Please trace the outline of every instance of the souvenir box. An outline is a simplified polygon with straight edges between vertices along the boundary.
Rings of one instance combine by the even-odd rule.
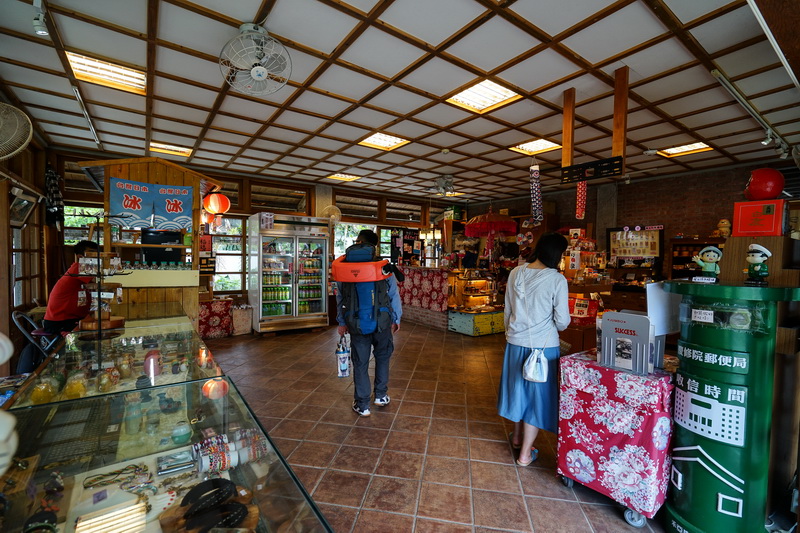
[[[780,236],[785,234],[788,228],[789,217],[788,204],[785,200],[759,200],[761,201],[734,202],[734,214],[732,232],[732,236]]]
[[[560,359],[561,376],[558,443],[558,473],[570,480],[574,480],[613,499],[645,517],[652,518],[665,500],[671,462],[669,450],[672,433],[671,404],[672,385],[670,375],[660,371],[647,375],[637,375],[630,372],[601,366],[592,351],[565,356]]]

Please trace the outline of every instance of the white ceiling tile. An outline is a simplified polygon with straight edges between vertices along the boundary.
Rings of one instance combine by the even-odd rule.
[[[342,39],[352,31],[357,23],[356,19],[348,15],[314,0],[278,0],[270,12],[265,25],[269,31],[282,37],[317,50],[325,54],[329,54],[334,51]]]
[[[21,102],[33,106],[39,106],[52,108],[61,111],[81,114],[82,119],[82,111],[78,103],[73,94],[67,95],[64,97],[50,95],[42,92],[24,89],[16,88],[14,92]],[[35,108],[30,108],[31,113],[35,114]],[[38,112],[46,112],[42,110]]]
[[[396,116],[384,113],[363,107],[358,107],[358,108],[346,114],[341,120],[361,125],[371,129],[379,129],[388,123],[398,118]]]
[[[66,146],[73,147],[79,147],[93,149],[97,149],[97,144],[92,140],[90,135],[84,139],[78,139],[71,137],[65,137],[57,135],[50,135],[51,142]]]
[[[671,69],[694,61],[695,59],[676,37],[658,43],[643,50],[625,57],[600,69],[610,76],[614,77],[614,71],[622,65],[628,66],[630,70],[629,75],[629,83],[632,84]]]
[[[204,124],[208,115],[208,111],[192,108],[158,100],[154,100],[153,105],[153,110],[154,114],[181,120],[185,120],[200,125]]]
[[[638,2],[631,4],[608,16],[594,23],[589,27],[565,39],[561,42],[570,49],[576,52],[591,63],[595,64],[660,35],[667,32],[667,28],[663,25],[650,9],[643,4]],[[598,36],[613,36],[613,38],[598,38]]]
[[[196,138],[187,137],[174,134],[154,131],[151,137],[152,142],[167,144],[189,148],[191,148],[195,145]]]
[[[302,146],[291,152],[295,155],[307,158],[316,161],[320,160],[330,155],[330,152],[323,151],[311,149],[306,146]]]
[[[340,58],[345,61],[389,78],[392,78],[422,56],[424,51],[378,29],[374,28],[369,28],[350,46],[344,52]]]
[[[53,75],[14,65],[8,63],[0,62],[0,79],[7,83],[14,83],[24,85],[31,87],[45,87],[49,90],[65,94],[72,94],[71,86],[66,78],[62,76]]]
[[[700,92],[675,100],[657,106],[667,113],[676,116],[723,104],[729,102],[731,98],[728,92],[720,87],[714,87],[712,89]]]
[[[145,123],[145,116],[138,114],[119,110],[99,105],[87,104],[87,106],[90,116],[97,119],[104,119],[136,125],[144,127]]]
[[[79,127],[83,127],[87,125],[86,119],[82,114],[78,115],[75,115],[47,110],[43,110],[35,107],[30,107],[26,109],[27,113],[32,120],[38,120]]]
[[[267,163],[275,159],[274,157],[266,159],[254,159],[240,156],[235,158],[235,162],[244,165],[248,165],[252,167],[256,167],[258,168],[262,167]]]
[[[156,71],[185,79],[215,87],[221,87],[225,83],[217,61],[211,61],[179,52],[163,46],[158,46],[156,53]]]
[[[49,134],[74,136],[79,137],[87,137],[91,138],[91,134],[87,124],[85,122],[82,128],[80,125],[73,127],[65,125],[53,124],[44,123],[46,124],[42,124],[42,129]]]
[[[211,124],[211,128],[226,129],[248,134],[254,134],[264,125],[260,122],[244,120],[220,114],[217,114],[214,118]]]
[[[709,54],[714,53],[751,38],[762,37],[763,32],[749,7],[745,4],[744,6],[690,30],[690,33]]]
[[[72,51],[81,51],[89,55],[96,54],[102,58],[136,66],[140,69],[144,69],[146,65],[147,49],[146,41],[113,31],[70,17],[50,14],[59,28],[60,34],[65,47]]]
[[[329,136],[346,140],[352,142],[357,142],[368,136],[372,132],[369,130],[355,127],[339,123],[333,123],[321,132],[322,133]]]
[[[370,105],[396,112],[402,115],[405,115],[430,103],[430,99],[403,89],[398,87],[393,86],[387,88],[367,102]]]
[[[440,97],[453,92],[458,88],[468,83],[480,81],[471,73],[446,61],[435,57],[412,72],[400,78],[399,83],[416,87],[436,96]]]
[[[57,4],[63,8],[88,14],[95,18],[145,34],[147,30],[147,0],[128,0],[122,3],[97,2],[93,0],[58,0]]]
[[[539,0],[535,2],[517,2],[508,9],[517,13],[550,35],[556,35],[573,26],[591,14],[613,3],[609,0]]]
[[[230,159],[231,155],[229,154],[222,154],[208,151],[198,150],[193,154],[193,158],[201,159],[205,159],[215,161],[221,161],[226,162]]]
[[[304,158],[289,156],[285,156],[280,159],[281,164],[292,165],[298,167],[306,167],[314,163],[312,161]]]
[[[665,4],[682,23],[686,24],[708,13],[729,4],[729,0],[704,0],[701,2],[694,0],[665,0]]]
[[[224,142],[230,144],[234,144],[238,146],[243,146],[250,140],[249,136],[235,134],[228,131],[218,130],[214,129],[214,122],[207,132],[205,138],[209,140],[214,140]]]
[[[200,15],[167,2],[162,2],[159,8],[158,38],[184,47],[202,52],[213,58],[219,57],[221,51],[226,43],[239,34],[239,30],[223,22]],[[215,71],[219,72],[218,64]]]
[[[376,154],[376,150],[365,146],[357,145],[353,145],[341,151],[341,153],[360,158],[373,158]]]
[[[731,53],[715,58],[714,62],[717,66],[729,79],[738,77],[749,72],[763,68],[767,64],[777,63],[778,59],[769,41],[765,40],[742,49],[737,50]]]
[[[481,137],[490,133],[493,133],[506,128],[502,125],[487,119],[478,117],[455,127],[451,128],[458,132],[474,137]]]
[[[363,75],[352,70],[334,65],[325,70],[323,74],[313,83],[313,87],[335,95],[341,96],[355,100],[362,100],[366,95],[370,93],[382,84],[380,80]]]
[[[477,155],[482,154],[488,151],[495,150],[497,149],[493,146],[479,142],[473,142],[460,146],[454,150],[460,153],[464,153],[470,155]],[[467,165],[471,164],[471,161],[466,161],[461,164]]]
[[[395,135],[408,139],[414,139],[435,131],[433,128],[410,120],[405,120],[391,126],[387,131]]]
[[[751,102],[758,112],[772,110],[776,108],[787,106],[796,106],[798,101],[800,101],[800,91],[795,87],[791,87],[790,89],[752,99]]]
[[[193,0],[193,3],[205,7],[210,10],[239,20],[243,22],[254,22],[253,17],[257,14],[262,2],[259,0],[238,0],[235,2],[220,2],[217,0]]]
[[[722,122],[732,122],[747,117],[748,120],[752,120],[742,107],[736,104],[707,111],[682,118],[680,122],[690,129],[698,129],[703,127],[704,125]],[[751,124],[756,125],[755,120]]]
[[[422,140],[427,144],[431,144],[438,147],[447,148],[454,145],[464,144],[470,140],[466,138],[449,132],[443,131],[426,137]]]
[[[245,172],[252,172],[256,170],[256,169],[261,167],[254,167],[249,165],[239,164],[230,164],[225,168],[232,170],[239,170]]]
[[[304,146],[322,149],[322,150],[335,151],[340,149],[346,145],[346,143],[337,140],[325,138],[326,137],[317,136],[305,142]]]
[[[592,140],[601,137],[610,141],[610,137],[606,134],[595,128],[590,126],[583,126],[581,127],[577,127],[574,132],[574,142],[576,146],[580,143],[587,140]],[[562,142],[562,136],[560,136],[549,139],[552,141]]]
[[[400,152],[405,155],[423,156],[428,154],[435,150],[430,147],[431,146],[426,146],[419,143],[411,143],[396,149]]]
[[[667,123],[662,123],[642,128],[629,132],[628,137],[634,140],[643,142],[650,139],[660,139],[681,133],[677,128]]]
[[[613,116],[614,110],[614,97],[613,95],[576,106],[576,116],[587,120],[596,121],[603,117]],[[628,103],[629,107],[632,106],[630,100]]]
[[[238,151],[238,147],[226,144],[208,141],[206,140],[201,143],[198,147],[198,151],[210,151],[217,152],[228,155],[228,158],[234,155]]]
[[[134,137],[145,138],[145,132],[144,128],[136,127],[124,124],[120,124],[99,120],[94,120],[93,123],[97,131],[101,131],[107,133],[114,133]],[[81,117],[83,121],[81,125],[86,125],[86,118]]]
[[[736,120],[722,123],[715,126],[707,127],[698,127],[694,130],[699,134],[708,138],[714,138],[728,135],[733,131],[740,131],[754,128],[754,124],[755,124],[749,116],[748,117],[737,121]]]
[[[493,17],[486,22],[446,49],[447,53],[451,54],[473,65],[486,72],[492,71],[503,64],[540,44],[541,42],[509,22],[499,17]],[[491,46],[486,45],[491,42]]]
[[[271,118],[277,108],[273,106],[241,98],[234,96],[229,93],[223,101],[220,107],[220,111],[244,117],[250,117],[259,121],[265,122]]]
[[[251,143],[250,147],[242,152],[243,155],[255,158],[266,158],[270,160],[274,159],[274,154],[276,153],[281,154],[286,152],[292,147],[286,144],[266,139],[256,139]]]
[[[199,135],[201,131],[201,127],[176,121],[173,121],[161,118],[155,117],[152,122],[153,129],[169,132],[181,133],[190,136],[195,137]]]
[[[134,148],[144,151],[145,147],[145,143],[143,138],[138,138],[122,137],[122,136],[100,133],[98,135],[102,143],[111,143]]]
[[[444,126],[448,126],[453,123],[467,118],[472,114],[466,111],[451,105],[442,103],[433,106],[415,115],[414,118],[428,123]]]
[[[281,140],[292,143],[296,143],[302,141],[307,135],[307,134],[289,130],[275,126],[269,126],[261,135],[264,139],[277,140]]]
[[[312,92],[306,91],[299,97],[295,101],[293,105],[297,108],[328,117],[332,117],[337,115],[352,105],[348,102]]]
[[[0,34],[0,50],[2,50],[2,57],[14,60],[23,63],[34,65],[38,67],[61,72],[64,70],[57,53],[52,47],[32,42],[25,41],[5,34]]]
[[[539,52],[532,57],[510,68],[498,73],[498,76],[527,93],[576,73],[580,70],[578,66],[568,60],[560,54],[548,48]]]
[[[651,102],[658,102],[675,94],[674,87],[702,87],[712,85],[716,86],[717,82],[707,69],[700,65],[690,68],[684,69],[671,75],[643,85],[638,86],[632,91]]]
[[[529,123],[524,126],[524,129],[535,133],[540,136],[545,135],[543,136],[551,135],[555,133],[560,133],[563,129],[563,117],[561,114],[557,114],[534,121],[536,122]]]
[[[209,108],[212,107],[216,99],[217,93],[198,87],[164,78],[160,76],[156,76],[154,87],[154,95],[157,97],[170,99],[190,104]]]
[[[359,164],[362,167],[370,170],[377,171],[384,170],[391,167],[391,165],[375,161],[365,161]]]
[[[508,123],[515,124],[523,123],[544,115],[553,113],[554,111],[538,103],[527,100],[521,100],[492,111],[485,115],[502,120]]]
[[[771,124],[790,123],[783,126],[777,128],[782,131],[785,126],[790,131],[796,131],[796,123],[794,122],[800,121],[800,105],[796,105],[789,109],[782,110],[763,114],[763,117]]]
[[[437,46],[455,32],[483,13],[484,9],[476,2],[465,2],[461,0],[438,0],[434,2],[427,0],[404,0],[400,2],[394,2],[378,19],[433,46]]]
[[[124,107],[132,111],[144,112],[146,105],[146,99],[144,96],[94,84],[86,82],[78,81],[79,87],[85,102],[93,102],[101,104]]]

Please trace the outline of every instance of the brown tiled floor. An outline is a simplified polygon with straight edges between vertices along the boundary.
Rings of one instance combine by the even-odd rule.
[[[607,498],[577,484],[567,489],[555,475],[555,436],[542,432],[536,444],[541,454],[534,467],[517,467],[507,437],[512,424],[496,415],[495,403],[504,345],[502,334],[475,338],[406,322],[396,337],[390,375],[391,404],[383,408],[372,406],[372,417],[360,418],[352,410],[352,379],[337,379],[334,352],[337,336],[335,327],[315,332],[285,332],[272,337],[240,336],[206,342],[223,368],[237,386],[280,451],[285,456],[336,532],[443,533],[517,531],[543,533],[586,533],[665,532],[656,519],[640,530],[626,524],[620,507]]]

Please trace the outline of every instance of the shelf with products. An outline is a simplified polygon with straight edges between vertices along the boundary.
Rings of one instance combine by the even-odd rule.
[[[476,269],[466,269],[461,271],[451,271],[448,276],[448,283],[450,287],[448,299],[448,307],[455,310],[469,312],[493,312],[503,307],[495,305],[497,297],[496,277],[488,270]]]
[[[27,461],[25,473],[29,480],[21,490],[7,491],[3,531],[23,531],[25,525],[43,506],[52,510],[53,531],[79,531],[115,516],[129,514],[139,525],[137,530],[172,532],[192,530],[196,527],[193,508],[202,500],[203,511],[197,515],[209,525],[226,515],[230,521],[224,525],[259,532],[286,530],[317,532],[332,530],[229,377],[214,378],[147,388],[16,410],[19,457]],[[11,479],[23,466],[13,465],[0,481]]]
[[[669,279],[676,279],[703,275],[701,267],[695,263],[693,258],[701,252],[705,247],[712,246],[718,248],[724,253],[725,239],[721,238],[710,238],[676,238],[670,239],[669,246],[669,252],[666,257],[665,274]]]

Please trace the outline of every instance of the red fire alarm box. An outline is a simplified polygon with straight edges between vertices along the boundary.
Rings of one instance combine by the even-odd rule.
[[[788,205],[785,200],[777,199],[775,200],[766,200],[734,203],[734,216],[732,232],[732,236],[783,236],[788,227]]]

